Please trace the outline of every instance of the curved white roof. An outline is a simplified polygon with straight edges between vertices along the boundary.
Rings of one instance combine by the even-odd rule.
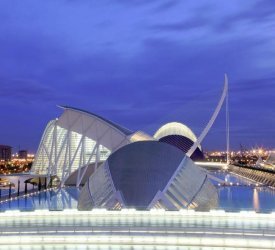
[[[198,139],[197,138],[190,128],[183,124],[178,122],[172,122],[168,123],[159,128],[154,135],[154,138],[158,139],[158,140],[163,137],[170,135],[180,135],[184,136],[188,138],[194,142]]]
[[[77,186],[79,185],[87,170],[87,166],[95,162],[105,161],[111,152],[113,152],[119,148],[134,141],[145,140],[151,140],[150,136],[140,132],[135,133],[115,123],[93,113],[83,110],[67,106],[61,106],[64,111],[59,118],[50,122],[46,128],[41,140],[32,169],[36,174],[53,175],[57,175],[63,183],[73,173],[77,170]],[[83,166],[86,169],[82,172]]]

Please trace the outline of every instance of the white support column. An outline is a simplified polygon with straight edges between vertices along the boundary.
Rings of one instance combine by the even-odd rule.
[[[42,148],[43,148],[45,152],[49,162],[51,161],[50,156],[50,154],[47,149],[45,145],[44,144],[43,142],[42,144]]]
[[[67,170],[69,164],[66,164],[70,162],[71,156],[71,147],[70,145],[71,141],[70,139],[71,135],[71,131],[69,130],[67,130],[66,139],[65,141],[67,142],[66,146],[66,150],[63,164],[62,172],[62,176],[61,180],[62,182],[62,186],[64,185],[64,181]]]
[[[85,165],[84,164],[83,158],[85,143],[84,144],[85,140],[85,135],[83,135],[81,141],[81,149],[80,156],[79,165],[77,171],[77,186],[79,186],[80,179],[81,175],[81,166]]]
[[[92,122],[88,127],[84,129],[83,123],[83,119],[81,119],[82,123],[82,131],[83,129],[82,135],[82,139],[81,137],[82,142],[81,153],[80,160],[77,173],[77,178],[76,185],[78,188],[86,171],[88,166],[88,163],[86,161],[86,134],[89,129],[94,125],[95,121]],[[84,168],[84,172],[81,174],[82,165]],[[92,152],[92,154],[91,156],[94,154]],[[91,157],[89,158],[91,159]]]
[[[85,164],[81,169],[83,169],[83,170],[79,178],[77,178],[76,188],[77,187],[79,187],[82,181],[83,177],[84,177],[88,167],[91,162],[92,158],[97,151],[99,147],[99,143],[96,143],[90,156],[88,160]],[[80,173],[80,168],[79,171]]]
[[[108,129],[103,133],[102,133],[100,137],[99,137],[93,150],[91,155],[90,156],[88,162],[86,162],[82,165],[85,165],[81,168],[81,165],[80,165],[78,169],[77,182],[76,186],[79,187],[84,176],[87,170],[88,166],[89,165],[93,155],[94,155],[94,152],[96,152],[95,167],[96,170],[98,168],[98,164],[100,161],[100,141],[108,131],[110,129]],[[85,131],[86,134],[86,132],[91,126],[91,124]],[[83,170],[83,172],[81,174],[81,170],[82,168]],[[85,149],[84,150],[85,152]]]
[[[54,124],[52,140],[51,151],[49,158],[50,157],[49,163],[50,162],[51,162],[50,167],[48,169],[46,178],[47,184],[48,185],[57,165],[56,159],[57,149],[57,120],[55,120]]]
[[[80,148],[81,147],[84,136],[82,136],[78,144],[76,151],[74,153],[73,157],[70,161],[69,166],[69,170],[71,170],[71,168],[75,159]]]
[[[226,141],[227,157],[227,167],[229,166],[230,162],[230,151],[229,153],[230,147],[229,149],[230,141],[230,136],[229,132],[230,134],[229,125],[229,93],[227,92],[229,92],[227,89],[226,102]]]
[[[98,163],[100,159],[100,145],[98,145],[96,151],[96,156],[95,165],[95,169],[99,168],[98,167]]]
[[[69,113],[66,109],[65,112],[67,112],[66,118],[69,125],[68,129],[67,130],[67,137],[66,135],[67,141],[66,155],[65,157],[63,166],[62,171],[62,176],[61,181],[62,185],[64,185],[65,179],[68,174],[69,173],[71,172],[71,168],[72,152],[72,147],[71,142],[72,144],[71,135],[72,131],[71,129],[78,120],[80,119],[81,115],[80,113],[77,117],[77,118],[72,121],[71,120],[69,116]]]
[[[69,159],[68,162],[70,163],[65,165],[67,166],[63,166],[62,178],[62,182],[64,185],[66,178],[67,178],[70,173],[71,175],[72,170],[71,170],[77,155],[78,155],[80,149],[81,149],[80,158],[79,165],[78,163],[77,182],[77,186],[79,186],[85,174],[94,154],[95,154],[95,164],[96,168],[97,168],[100,161],[100,142],[105,135],[106,137],[106,135],[110,129],[111,128],[108,128],[104,131],[100,131],[100,132],[97,136],[97,140],[95,141],[96,143],[92,153],[87,162],[86,155],[86,142],[85,140],[86,134],[91,128],[92,127],[97,125],[97,120],[93,120],[86,128],[82,120],[82,130],[84,131],[81,131],[82,137],[79,142],[77,148],[72,153],[72,146],[71,129],[72,127],[70,125],[70,135],[67,139],[69,147],[68,150]],[[76,120],[80,119],[82,117],[79,117],[73,121],[76,122]],[[58,153],[57,157],[58,159],[60,155]]]
[[[54,171],[55,170],[57,166],[57,150],[58,144],[58,140],[57,136],[58,138],[57,127],[57,118],[55,123],[54,130],[54,146],[55,144],[54,151],[54,166],[52,166],[52,171],[54,167]]]
[[[50,172],[50,166],[54,165],[53,164],[52,159],[50,153],[49,154],[47,147],[43,144],[45,143],[42,143],[42,147],[44,150],[47,156],[48,160],[48,167],[49,165],[47,173],[48,173],[49,170]]]
[[[65,147],[65,151],[67,149],[68,141],[68,131],[67,129],[66,135],[63,139],[62,143],[60,147],[60,149],[57,155],[56,159],[56,163],[58,163],[59,160],[62,153]],[[66,161],[66,158],[64,158],[64,161]]]
[[[83,165],[87,164],[86,163],[86,143],[87,139],[86,141],[86,135],[83,141],[82,151],[83,155],[82,153],[83,161]]]
[[[54,123],[54,126],[52,134],[52,140],[50,152],[49,157],[49,162],[48,167],[47,176],[50,176],[52,172],[52,168],[54,165],[53,161],[53,157],[55,142],[56,126],[56,120]]]
[[[69,155],[68,160],[68,166],[67,164],[66,169],[67,171],[65,172],[70,172],[70,164],[72,156],[72,132],[73,131],[69,130],[69,142],[68,147],[69,145],[68,150],[69,150],[68,153],[68,157]]]

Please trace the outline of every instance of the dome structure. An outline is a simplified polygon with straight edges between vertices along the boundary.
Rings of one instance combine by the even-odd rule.
[[[191,129],[187,126],[181,123],[177,122],[170,122],[160,127],[156,132],[154,136],[154,138],[158,139],[158,140],[166,136],[171,135],[181,135],[189,139],[194,142],[195,140],[196,142],[197,138]]]
[[[196,135],[193,132],[190,128],[183,124],[178,122],[171,122],[164,125],[158,129],[154,136],[154,138],[162,142],[164,142],[174,146],[180,149],[182,152],[187,153],[197,139]],[[198,146],[194,153],[192,154],[191,159],[196,161],[198,160],[202,160],[204,157],[202,151],[201,146]]]
[[[78,208],[82,210],[88,210],[97,207],[111,209],[120,209],[123,207],[140,209],[163,208],[163,209],[176,210],[183,208],[189,208],[208,209],[215,208],[217,204],[217,192],[215,188],[208,179],[206,173],[200,170],[189,157],[185,156],[182,151],[171,145],[157,141],[138,141],[122,147],[110,155],[103,165],[99,166],[96,170],[90,177],[81,191]]]

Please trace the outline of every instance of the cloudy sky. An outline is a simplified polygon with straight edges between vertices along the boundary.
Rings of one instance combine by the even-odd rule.
[[[19,147],[35,152],[44,129],[49,120],[59,116],[62,112],[56,105],[69,105],[97,113],[132,130],[143,130],[151,135],[163,124],[170,121],[178,121],[187,124],[198,135],[207,123],[222,92],[224,73],[228,73],[230,89],[231,146],[237,150],[242,143],[245,147],[260,146],[275,147],[275,4],[273,0],[190,1],[176,0],[23,0],[0,0],[0,95],[1,119],[0,144],[7,144],[13,146],[15,152]],[[225,115],[223,110],[204,143],[204,148],[212,150],[225,148]]]

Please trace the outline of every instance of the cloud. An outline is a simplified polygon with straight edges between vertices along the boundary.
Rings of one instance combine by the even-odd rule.
[[[227,15],[216,24],[217,31],[227,31],[231,29],[233,29],[242,22],[246,21],[251,23],[247,25],[251,25],[258,26],[261,24],[265,24],[269,22],[275,23],[274,22],[275,12],[275,8],[274,1],[270,0],[264,1],[266,0],[261,0],[246,6],[246,7],[239,11],[234,12]]]
[[[164,23],[154,24],[150,26],[149,25],[149,29],[157,31],[168,31],[174,32],[185,31],[199,28],[207,26],[205,20],[199,18],[195,18],[193,19],[185,20],[177,22],[171,23]]]
[[[273,75],[266,77],[256,79],[254,78],[241,81],[237,82],[236,85],[231,88],[231,91],[234,92],[244,92],[253,91],[262,92],[262,91],[266,92],[267,90],[270,91],[269,94],[274,94],[275,96],[275,72]]]
[[[258,1],[253,5],[249,8],[238,14],[232,16],[232,20],[235,21],[242,20],[247,19],[245,20],[250,20],[253,22],[262,22],[266,21],[270,17],[275,16],[275,10],[274,1],[270,0],[262,0]]]
[[[111,2],[113,2],[128,6],[144,6],[153,4],[157,2],[157,0],[149,0],[151,1],[145,0],[130,0],[132,1],[126,0],[111,0]]]
[[[0,95],[2,99],[6,99],[11,100],[18,102],[25,103],[31,103],[39,101],[40,102],[49,102],[53,103],[56,99],[55,93],[54,92],[52,88],[30,79],[17,79],[3,80],[2,78],[1,83]]]
[[[3,109],[11,111],[15,117],[20,116],[22,123],[24,118],[15,106],[24,103],[30,114],[25,123],[40,114],[43,106],[43,116],[40,123],[34,128],[41,132],[48,120],[54,118],[59,111],[55,105],[64,104],[92,111],[132,129],[142,129],[152,134],[162,123],[177,120],[188,124],[198,133],[202,130],[216,106],[222,89],[224,72],[228,72],[230,84],[230,99],[232,115],[232,136],[239,137],[238,129],[244,126],[247,132],[241,139],[247,141],[252,141],[253,130],[257,135],[257,126],[267,127],[274,123],[272,107],[274,107],[274,58],[271,53],[275,51],[266,35],[273,36],[269,30],[272,14],[263,1],[260,14],[253,11],[251,3],[238,3],[238,8],[234,7],[236,3],[215,3],[204,0],[202,5],[194,1],[149,1],[107,0],[105,1],[52,1],[40,3],[33,1],[24,2],[20,1],[13,5],[8,1],[0,3],[1,20],[0,93]],[[220,138],[224,120],[222,113],[209,137],[208,147],[219,144],[216,134]],[[265,14],[268,16],[252,26],[247,24]],[[223,33],[214,27],[227,24],[229,28]],[[13,141],[20,140],[20,134],[16,134]],[[30,12],[23,11],[31,5]],[[265,140],[270,143],[269,136],[265,136]],[[255,118],[259,113],[265,117]]]
[[[174,8],[175,7],[180,4],[180,1],[178,0],[169,0],[165,2],[160,4],[160,5],[155,8],[154,7],[154,12],[165,12],[169,10]]]

